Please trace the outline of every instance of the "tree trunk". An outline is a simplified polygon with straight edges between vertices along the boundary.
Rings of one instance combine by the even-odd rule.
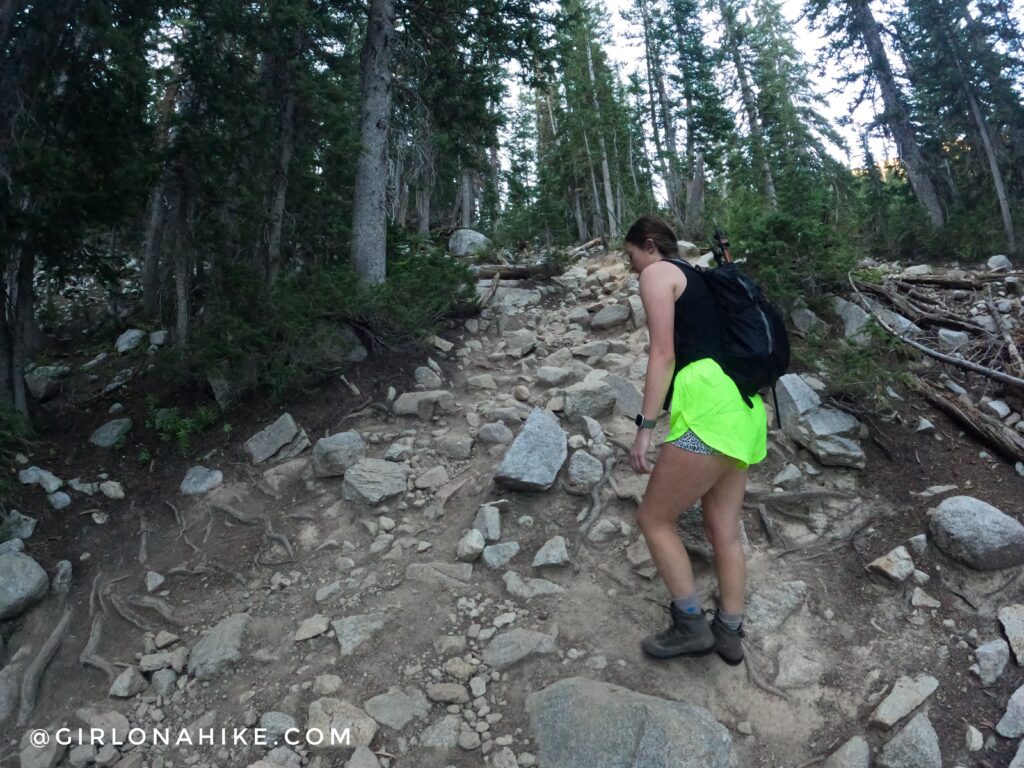
[[[742,55],[741,46],[742,41],[740,31],[736,28],[734,11],[726,5],[724,1],[720,0],[719,4],[726,31],[727,42],[740,84],[741,98],[750,127],[751,137],[752,159],[755,169],[759,166],[764,194],[770,211],[774,212],[779,209],[773,176],[764,141],[762,129],[757,110],[755,97]]]
[[[610,238],[618,235],[618,229],[614,212],[614,198],[607,151],[598,99],[596,79],[590,41],[588,32],[587,49],[588,68],[591,85],[592,102],[600,129],[598,136],[601,153],[601,163],[604,189],[605,205],[608,221],[607,230]]]
[[[164,198],[166,186],[166,179],[162,178],[153,189],[150,197],[148,222],[143,250],[142,281],[144,314],[151,320],[160,320],[160,256],[166,217]]]
[[[191,239],[188,232],[189,222],[189,197],[184,181],[179,180],[176,201],[175,244],[173,258],[175,293],[175,345],[179,348],[184,348],[188,340],[190,325],[190,299],[192,283],[191,276],[192,261],[191,256]]]
[[[428,235],[430,230],[429,226],[431,188],[425,183],[416,189],[416,197],[417,231],[421,234]]]
[[[693,176],[687,183],[687,201],[685,221],[683,231],[686,238],[695,242],[700,240],[704,232],[704,202],[705,184],[703,155],[697,151],[694,160]]]
[[[394,0],[371,0],[366,35],[361,53],[360,76],[362,107],[360,123],[361,145],[355,182],[351,251],[351,258],[360,280],[371,283],[383,283],[386,273],[386,216],[385,207],[387,178],[385,157],[391,108],[391,62],[395,36],[395,19]]]
[[[474,190],[473,175],[472,171],[464,166],[461,171],[460,178],[460,197],[461,227],[467,229],[471,228],[473,224],[474,214]]]
[[[991,139],[988,126],[980,107],[969,84],[965,83],[964,87],[972,115],[977,126],[979,136],[987,158],[1002,217],[1007,249],[1012,253],[1016,253],[1016,248],[1014,227],[1003,177]]]
[[[591,153],[587,132],[583,133],[591,180],[592,192],[594,203],[594,225],[595,233],[603,237],[606,232],[603,219],[600,214],[600,209],[601,205],[596,178],[593,159]]]
[[[892,71],[879,31],[878,25],[866,0],[848,0],[853,11],[856,26],[867,51],[871,70],[879,85],[885,108],[885,121],[894,139],[913,191],[926,212],[931,223],[936,228],[944,225],[944,214],[939,198],[916,140],[916,134]]]
[[[665,143],[668,155],[666,184],[669,206],[677,227],[683,220],[683,213],[680,209],[682,190],[676,127],[665,82],[660,52],[655,41],[651,39],[650,28],[650,20],[645,4],[642,9],[647,58],[651,77],[657,93],[661,114],[661,123],[664,129]]]
[[[294,138],[296,97],[293,85],[292,62],[285,62],[282,73],[284,97],[280,119],[279,139],[269,214],[269,228],[267,241],[266,258],[264,267],[267,284],[272,286],[278,278],[282,266],[281,251],[281,244],[284,216],[289,180],[290,165],[294,149]],[[296,35],[301,41],[303,35]]]
[[[18,413],[28,416],[28,404],[27,391],[24,378],[24,371],[30,355],[28,347],[34,325],[33,276],[35,261],[31,248],[26,243],[20,249],[12,294],[13,312],[11,347],[11,385],[14,410]]]
[[[581,199],[582,195],[582,190],[579,186],[574,184],[570,190],[570,194],[573,201],[574,211],[578,234],[580,242],[587,242],[590,238],[583,212]]]

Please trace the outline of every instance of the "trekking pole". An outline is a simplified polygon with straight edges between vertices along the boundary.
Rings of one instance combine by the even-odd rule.
[[[715,228],[712,240],[712,251],[716,262],[720,267],[722,263],[731,263],[732,259],[729,245],[729,241],[719,226],[717,220],[714,220]]]

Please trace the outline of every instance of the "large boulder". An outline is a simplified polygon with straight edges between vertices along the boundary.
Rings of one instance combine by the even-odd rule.
[[[450,236],[448,244],[448,249],[451,254],[455,256],[467,256],[485,249],[491,246],[491,240],[484,235],[471,229],[458,229]]]
[[[511,488],[530,491],[544,491],[551,488],[568,454],[567,442],[568,436],[552,413],[542,409],[534,409],[521,430],[506,453],[494,477],[496,482]]]
[[[867,312],[859,306],[837,296],[833,298],[833,308],[843,323],[843,328],[844,337],[857,344],[865,344],[871,339],[866,327],[871,319]]]
[[[68,366],[56,365],[36,367],[24,374],[25,382],[32,396],[40,403],[55,397],[61,390],[61,381],[71,375],[71,370]]]
[[[291,415],[286,412],[271,424],[248,439],[242,448],[254,464],[260,463],[272,457],[285,446],[292,442],[299,434],[299,429]]]
[[[582,422],[583,417],[589,417],[598,420],[611,414],[616,402],[616,392],[607,382],[601,379],[590,379],[572,385],[565,389],[564,396],[564,410],[566,417],[573,421]]]
[[[419,392],[406,392],[399,396],[393,404],[393,411],[396,415],[417,416],[424,418],[429,418],[433,415],[435,408],[445,411],[452,411],[455,406],[454,396],[447,390],[431,390]]]
[[[251,617],[247,613],[238,613],[224,619],[201,636],[190,653],[188,664],[188,673],[199,679],[209,679],[226,670],[241,659],[242,642]]]
[[[815,455],[820,463],[827,466],[842,466],[863,469],[866,464],[866,457],[857,440],[862,434],[862,425],[854,416],[834,408],[822,405],[820,397],[798,374],[787,374],[779,379],[776,389],[780,422],[784,432]]]
[[[629,765],[650,768],[738,768],[738,763],[729,733],[707,710],[681,701],[671,701],[640,693],[613,684],[581,678],[566,678],[528,696],[526,703],[537,748],[538,765],[562,768],[624,768]]]
[[[43,598],[46,594],[49,582],[46,572],[34,559],[22,553],[12,552],[0,556],[0,620],[16,617]]]
[[[985,571],[1012,567],[1024,564],[1024,525],[990,504],[969,496],[953,496],[942,501],[930,519],[929,530],[936,545],[952,558],[978,570]]]
[[[614,327],[623,324],[629,319],[631,311],[629,305],[625,304],[611,304],[598,311],[591,321],[590,327],[595,330],[600,330]]]

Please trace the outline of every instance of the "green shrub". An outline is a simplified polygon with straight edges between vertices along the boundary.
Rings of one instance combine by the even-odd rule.
[[[31,440],[32,432],[31,427],[27,419],[10,408],[0,406],[0,464],[4,470],[0,478],[0,497],[11,497],[19,486],[15,478],[15,457],[18,452],[26,452],[32,449],[33,444]]]
[[[192,442],[195,437],[209,428],[218,421],[219,415],[215,409],[208,407],[200,407],[191,416],[183,416],[177,407],[160,408],[155,397],[150,396],[147,400],[147,417],[146,426],[156,431],[160,439],[165,442],[173,442],[181,455],[186,456],[191,452]],[[139,454],[140,463],[148,463],[151,457],[148,451],[144,449]]]

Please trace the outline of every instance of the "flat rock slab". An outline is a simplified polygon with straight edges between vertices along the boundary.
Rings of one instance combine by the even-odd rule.
[[[750,599],[745,615],[745,624],[752,632],[767,633],[779,629],[789,616],[796,611],[805,599],[807,592],[807,586],[805,582],[797,580],[760,588]]]
[[[955,496],[943,500],[929,520],[929,531],[937,546],[952,558],[977,570],[983,571],[1014,567],[1024,564],[1024,525],[990,504],[970,496]]]
[[[706,710],[684,702],[661,699],[607,683],[581,678],[566,678],[529,695],[526,704],[538,753],[538,765],[562,768],[624,768],[632,766],[647,768],[739,768],[728,731]]]
[[[368,504],[376,504],[406,491],[410,470],[406,464],[378,459],[367,458],[361,460],[346,470],[342,486],[342,497],[347,500]]]
[[[565,591],[561,586],[545,579],[524,579],[513,571],[507,571],[503,577],[508,592],[514,596],[524,599],[531,599],[547,595],[555,594]]]
[[[347,701],[326,697],[313,701],[309,706],[306,725],[307,730],[316,731],[322,735],[322,743],[310,745],[313,752],[347,752],[354,746],[369,746],[378,730],[378,725],[375,720],[362,710]],[[347,729],[349,733],[349,743],[337,743],[332,737],[332,729],[340,736]]]
[[[894,685],[892,690],[878,706],[872,716],[872,724],[889,729],[920,706],[938,687],[938,682],[935,678],[928,675],[922,675],[916,678],[905,676],[899,678]]]
[[[432,724],[420,734],[420,743],[422,747],[438,749],[452,749],[456,747],[463,720],[461,716],[455,715],[447,715]]]
[[[251,617],[247,614],[239,613],[226,618],[202,635],[191,651],[188,663],[188,673],[199,679],[209,679],[222,672],[241,659],[241,645]]]
[[[286,412],[270,425],[248,439],[242,448],[253,464],[258,464],[270,458],[282,448],[292,442],[299,434],[299,429],[291,415]]]
[[[112,448],[132,427],[133,423],[130,418],[114,419],[108,422],[97,429],[90,435],[89,442],[101,448]]]
[[[845,743],[825,761],[823,768],[869,768],[870,758],[870,748],[868,743],[862,736],[855,736]]]
[[[400,731],[404,728],[414,719],[424,720],[429,716],[430,704],[422,691],[411,687],[404,690],[397,687],[392,687],[385,693],[375,696],[364,703],[364,710],[378,722],[396,731]]]
[[[504,670],[531,656],[553,653],[555,649],[555,638],[547,634],[530,630],[516,628],[497,635],[490,642],[482,654],[484,663],[498,670]]]
[[[541,409],[534,409],[521,430],[506,453],[494,477],[496,482],[514,489],[529,491],[545,491],[551,488],[567,457],[568,451],[567,445],[568,435],[551,412]]]
[[[407,579],[427,584],[432,584],[451,587],[462,587],[467,585],[472,575],[472,563],[454,563],[436,562],[434,563],[412,563],[407,566],[405,573]]]
[[[1018,665],[1024,667],[1024,605],[1020,604],[1002,607],[997,614]]]
[[[926,714],[918,713],[901,732],[884,746],[876,763],[879,768],[942,768],[941,754],[937,736]]]
[[[368,641],[385,626],[388,617],[383,612],[363,615],[350,616],[332,622],[331,625],[334,630],[343,656],[351,655],[355,650]]]
[[[49,580],[46,571],[31,557],[19,552],[0,555],[0,620],[17,617],[45,596],[49,586]]]

